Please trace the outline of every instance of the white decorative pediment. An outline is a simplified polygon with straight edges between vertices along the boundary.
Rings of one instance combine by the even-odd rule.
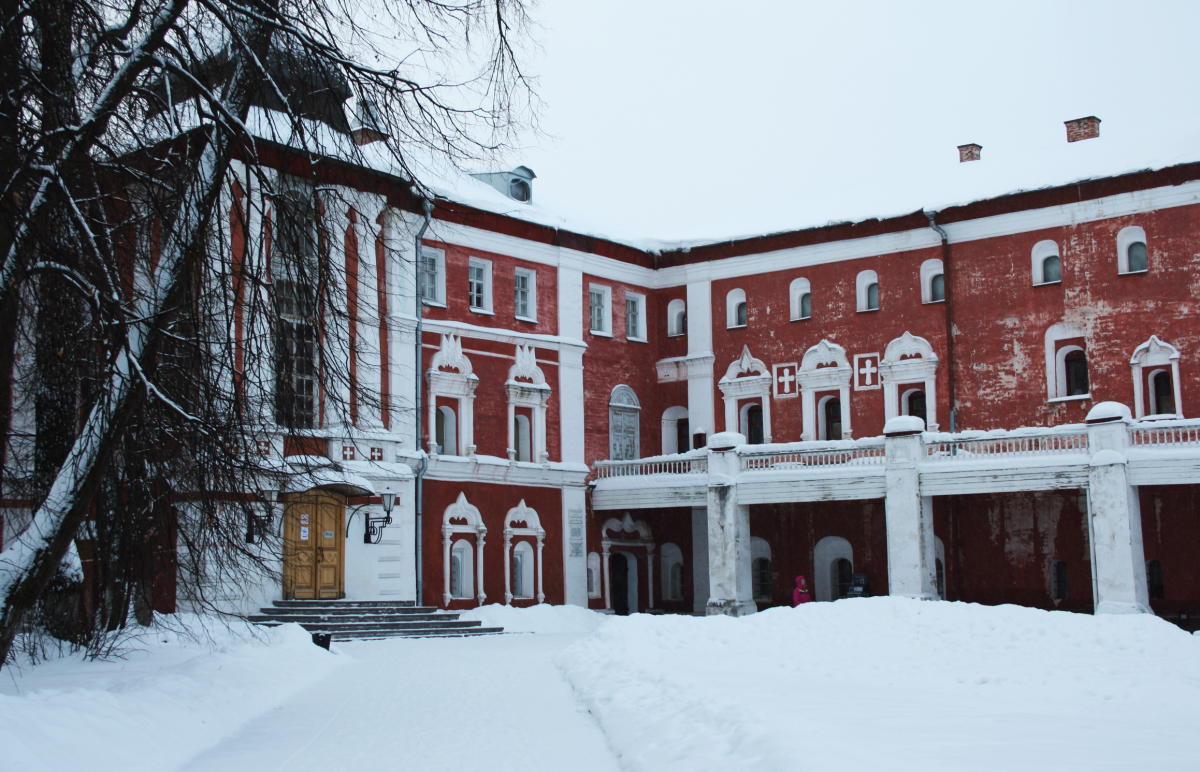
[[[911,358],[918,357],[925,360],[937,361],[937,357],[928,341],[921,337],[913,335],[906,330],[899,338],[895,339],[885,348],[884,361],[893,365]]]
[[[721,381],[723,383],[734,380],[740,377],[769,376],[768,369],[762,361],[752,356],[748,348],[745,344],[739,358],[731,363]]]
[[[516,361],[509,371],[508,380],[515,382],[524,379],[535,385],[541,385],[546,384],[545,376],[536,363],[535,350],[533,346],[518,345],[516,351]]]
[[[803,356],[800,368],[802,372],[811,372],[823,367],[833,366],[840,368],[846,368],[848,373],[850,366],[844,348],[823,338],[819,343],[809,348]]]
[[[652,542],[653,538],[649,527],[643,520],[634,520],[628,512],[621,518],[610,518],[603,525],[601,533],[604,538],[614,537],[619,539],[623,537],[628,538],[635,537],[640,540]]]
[[[1134,351],[1129,364],[1144,366],[1167,365],[1180,359],[1180,354],[1177,348],[1160,340],[1156,335],[1152,335],[1149,340],[1139,345]]]
[[[443,518],[443,525],[454,528],[487,531],[483,524],[481,515],[478,509],[469,503],[464,493],[460,492],[457,500],[446,509]]]
[[[527,506],[523,498],[518,505],[508,511],[505,520],[505,530],[507,534],[545,535],[541,526],[539,517],[535,510]]]
[[[431,359],[430,370],[434,373],[444,368],[454,369],[464,376],[471,376],[473,372],[471,362],[463,353],[460,337],[452,334],[442,334],[441,339],[441,346]]]

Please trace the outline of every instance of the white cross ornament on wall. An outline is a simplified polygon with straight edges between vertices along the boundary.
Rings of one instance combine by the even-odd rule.
[[[797,362],[773,365],[773,390],[775,398],[784,398],[797,396],[797,367]]]
[[[874,352],[869,354],[859,354],[854,356],[854,362],[855,390],[870,390],[882,388],[879,377],[879,354]]]

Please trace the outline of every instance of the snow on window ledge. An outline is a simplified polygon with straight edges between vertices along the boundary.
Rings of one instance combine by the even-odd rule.
[[[1051,398],[1047,400],[1050,403],[1073,401],[1078,401],[1091,399],[1090,393],[1081,395],[1067,396]]]

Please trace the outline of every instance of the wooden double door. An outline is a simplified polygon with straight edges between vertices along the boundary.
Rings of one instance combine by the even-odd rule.
[[[283,599],[338,599],[344,597],[345,516],[346,510],[346,498],[329,492],[313,490],[292,498],[286,505],[284,518]]]

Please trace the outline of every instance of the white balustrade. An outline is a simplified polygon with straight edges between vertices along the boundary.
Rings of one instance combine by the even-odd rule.
[[[1136,426],[1130,428],[1130,437],[1131,445],[1135,447],[1152,449],[1161,448],[1200,448],[1200,423],[1192,425]]]
[[[845,465],[883,465],[885,461],[885,450],[883,445],[839,449],[775,451],[762,453],[753,451],[745,452],[741,455],[741,467],[742,471],[772,469],[803,469],[813,467],[825,467]]]
[[[1065,453],[1088,453],[1088,436],[1086,431],[1068,431],[1060,433],[1018,436],[984,437],[969,439],[937,441],[926,444],[927,460],[931,462],[1034,457]]]
[[[705,473],[708,468],[708,460],[706,456],[696,457],[675,456],[625,461],[600,461],[596,463],[598,478],[606,478],[660,474],[682,474]]]

